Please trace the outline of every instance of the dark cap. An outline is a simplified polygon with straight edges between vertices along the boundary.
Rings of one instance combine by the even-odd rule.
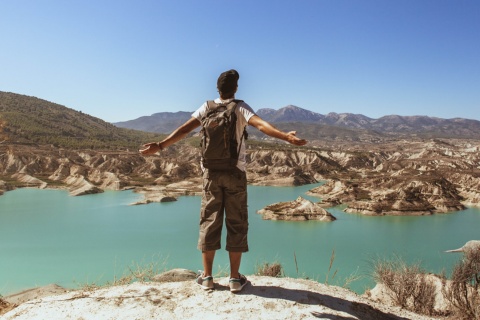
[[[237,87],[237,83],[239,79],[239,74],[236,70],[232,69],[231,70],[221,73],[217,81],[217,89],[222,93],[234,93]]]

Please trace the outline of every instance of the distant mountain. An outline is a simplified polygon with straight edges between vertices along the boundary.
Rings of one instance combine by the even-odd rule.
[[[49,144],[60,147],[69,148],[95,149],[100,148],[106,149],[128,148],[136,148],[141,144],[153,140],[155,136],[158,140],[158,134],[143,132],[117,127],[100,119],[48,101],[24,95],[0,91],[0,143],[4,141],[25,144]]]
[[[427,138],[441,137],[448,138],[480,138],[480,121],[460,118],[446,119],[424,116],[408,116],[390,115],[375,119],[360,114],[342,113],[338,114],[333,112],[323,115],[293,105],[289,105],[278,110],[266,108],[257,110],[257,114],[265,120],[275,124],[280,128],[293,128],[308,139],[325,138],[322,134],[318,137],[317,133],[324,133],[333,132],[333,136],[339,137],[349,137],[354,140],[360,135],[372,137],[383,136],[414,135]],[[175,113],[157,113],[151,116],[142,117],[134,120],[114,124],[121,127],[154,132],[169,133],[190,117],[190,113],[183,112]],[[335,132],[341,133],[337,136]],[[293,122],[297,125],[292,126]]]
[[[275,123],[284,122],[317,122],[321,121],[326,117],[322,115],[293,105],[289,105],[285,107],[278,110],[270,109],[261,109],[257,111],[257,115],[263,119],[269,122]]]
[[[113,124],[118,127],[138,130],[150,132],[167,133],[171,132],[190,118],[192,113],[190,112],[184,112],[180,111],[180,112],[171,113],[171,112],[156,113],[149,116],[145,116],[132,120],[121,122],[117,122]]]
[[[369,129],[368,125],[373,119],[360,114],[355,114],[347,113],[339,114],[332,112],[326,115],[323,122],[330,125],[335,126],[362,129]]]

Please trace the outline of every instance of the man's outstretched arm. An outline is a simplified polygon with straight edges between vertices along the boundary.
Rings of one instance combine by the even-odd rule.
[[[255,115],[250,118],[248,123],[262,132],[272,137],[287,141],[292,144],[300,146],[304,145],[308,142],[306,140],[296,137],[296,131],[285,132],[281,131],[266,121],[262,119],[259,116]]]
[[[155,153],[171,145],[184,138],[192,131],[201,125],[200,121],[193,117],[186,122],[175,130],[166,138],[160,142],[154,142],[148,143],[143,145],[143,148],[139,150],[141,154],[146,155],[150,155]]]

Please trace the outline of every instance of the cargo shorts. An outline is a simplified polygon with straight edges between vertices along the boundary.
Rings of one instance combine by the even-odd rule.
[[[198,249],[202,251],[209,251],[221,249],[221,237],[224,217],[227,231],[226,242],[226,250],[234,252],[248,252],[248,246],[247,238],[248,228],[247,187],[246,173],[238,169],[232,172],[226,172],[206,170],[203,175],[203,189],[200,219],[200,227],[198,245]]]

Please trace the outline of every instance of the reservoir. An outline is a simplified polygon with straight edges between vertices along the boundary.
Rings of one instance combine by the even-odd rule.
[[[142,196],[131,191],[113,191],[92,195],[73,197],[63,190],[43,190],[26,188],[8,192],[0,197],[0,295],[4,296],[25,289],[53,283],[70,288],[92,283],[101,284],[122,276],[137,265],[157,264],[160,271],[173,268],[202,269],[201,254],[196,248],[198,233],[199,211],[201,198],[197,196],[180,197],[176,202],[131,206]],[[429,272],[440,273],[443,269],[449,276],[452,266],[461,259],[461,254],[443,252],[449,249],[456,249],[469,240],[480,239],[480,208],[472,208],[454,213],[429,216],[391,216],[373,217],[344,213],[341,207],[327,209],[338,219],[333,222],[308,221],[304,222],[265,221],[256,211],[272,203],[295,200],[299,195],[316,202],[320,199],[305,196],[305,192],[317,186],[317,184],[298,187],[271,187],[249,186],[249,252],[243,255],[240,272],[252,275],[258,266],[264,263],[280,262],[287,276],[307,278],[329,284],[348,287],[359,294],[375,285],[371,276],[375,259],[400,257],[409,263],[420,262],[422,267]],[[225,275],[228,270],[228,255],[223,248],[217,252],[214,264],[214,273]]]

